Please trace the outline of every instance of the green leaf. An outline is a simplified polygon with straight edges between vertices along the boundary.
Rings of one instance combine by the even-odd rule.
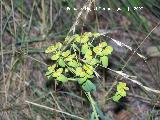
[[[123,90],[123,89],[117,92],[123,97],[127,96],[126,95],[126,91]]]
[[[108,64],[108,57],[106,56],[102,56],[104,57],[100,57],[100,61],[102,62],[103,67],[107,68]]]
[[[83,44],[81,50],[82,54],[86,54],[86,53],[89,49],[89,48],[88,44],[84,44],[84,46]]]
[[[118,92],[112,97],[113,101],[118,102],[122,97]]]
[[[51,75],[53,71],[47,71],[45,74],[45,76],[47,76]]]
[[[66,59],[65,57],[65,61],[72,61],[73,59],[73,57],[74,59],[76,55],[75,54],[71,54],[73,55],[69,55]]]
[[[119,82],[117,86],[117,91],[120,91],[121,89],[128,90],[130,89],[125,85],[127,84],[123,82]]]
[[[101,55],[103,55],[102,50],[103,49],[99,46],[97,46],[93,48],[93,50],[96,54],[97,55],[103,56]]]
[[[59,43],[55,43],[57,44],[55,45],[58,50],[59,48],[59,51],[62,47],[62,43],[58,42]]]
[[[102,52],[104,55],[108,55],[112,53],[113,49],[111,46],[107,46]]]
[[[51,46],[49,46],[45,51],[45,53],[48,53],[55,52],[57,48],[53,45]]]
[[[84,83],[87,79],[87,77],[83,77],[85,78],[77,78],[78,80],[78,82],[80,85]]]
[[[90,32],[85,32],[83,35],[85,36],[92,37],[92,33]]]
[[[61,67],[65,67],[65,63],[63,59],[59,59],[58,63]]]
[[[53,65],[49,66],[48,67],[48,71],[53,71],[51,72],[55,71],[56,64]]]
[[[51,75],[54,77],[59,77],[62,73],[63,72],[63,68],[59,68],[59,69]]]
[[[85,77],[86,75],[86,74],[81,67],[77,67],[75,72],[76,76]]]
[[[88,49],[85,54],[86,55],[92,55],[92,51],[89,49]]]
[[[119,83],[117,86],[117,91],[121,96],[125,97],[126,95],[126,90],[130,90],[129,89],[126,85],[126,83],[120,82]]]
[[[86,62],[90,62],[92,59],[92,55],[85,54],[87,55],[83,56],[86,58]]]
[[[81,38],[80,43],[85,43],[89,41],[89,36],[85,35],[82,35]]]
[[[81,77],[85,77],[86,75],[86,73],[84,72],[82,72],[78,75]]]
[[[83,67],[86,72],[90,75],[94,74],[93,73],[93,69],[94,70],[92,66],[88,65],[84,65]]]
[[[54,71],[55,73],[55,70],[56,64],[50,66],[48,66],[48,70],[45,75],[45,77],[46,75],[49,80],[52,75]]]
[[[55,60],[59,59],[60,55],[60,52],[58,52],[50,58],[52,59],[50,60]]]
[[[89,80],[88,80],[84,83],[83,83],[82,87],[84,91],[88,92],[95,91],[96,90],[96,86]]]
[[[76,42],[80,43],[81,39],[81,38],[77,33],[75,36],[74,34],[75,40]]]
[[[97,55],[97,53],[102,51],[102,48],[98,46],[97,46],[93,48],[93,50]]]
[[[88,50],[85,54],[84,58],[86,58],[86,61],[90,62],[92,60],[93,56],[92,55],[92,51],[90,50]]]
[[[89,62],[87,63],[93,66],[97,64],[98,62],[98,60],[94,58],[90,61],[86,61]]]
[[[57,80],[63,82],[64,83],[68,81],[68,78],[65,76],[61,74],[58,78],[57,76]]]
[[[78,76],[79,76],[81,72],[83,72],[82,68],[81,67],[77,67],[76,70],[75,74]]]
[[[107,46],[107,43],[105,42],[102,42],[98,45],[102,48]]]
[[[59,42],[54,45],[48,47],[45,51],[45,53],[49,53],[54,52],[58,49],[60,50],[62,46],[62,43]]]
[[[69,62],[68,61],[68,65],[71,67],[78,67],[78,63],[74,60],[73,60]]]
[[[72,53],[70,52],[72,51],[68,50],[62,53],[63,58],[64,57],[66,57],[70,55]]]

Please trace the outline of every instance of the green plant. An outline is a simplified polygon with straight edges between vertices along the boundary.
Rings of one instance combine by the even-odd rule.
[[[102,42],[98,44],[100,45],[95,46],[91,43],[94,41],[90,41],[91,39],[89,38],[95,38],[101,35],[97,33],[95,33],[87,32],[82,35],[81,36],[77,34],[72,36],[67,37],[66,40],[70,39],[74,39],[74,40],[71,45],[72,46],[67,48],[69,49],[63,50],[63,44],[59,42],[54,45],[49,46],[46,50],[45,53],[52,53],[51,60],[55,61],[56,63],[48,67],[48,72],[47,70],[46,75],[48,78],[52,77],[59,81],[64,82],[62,83],[69,81],[77,81],[82,87],[84,91],[89,92],[96,89],[94,85],[91,81],[90,79],[94,77],[95,68],[99,65],[100,65],[106,68],[108,65],[108,55],[112,54],[113,49],[110,45],[109,47],[106,42]],[[71,77],[72,73],[74,75]]]
[[[119,82],[117,86],[117,91],[113,97],[113,100],[116,102],[118,102],[121,98],[126,96],[126,90],[130,90],[129,89],[126,85],[126,83],[120,82]]]
[[[98,33],[85,32],[84,34],[80,35],[77,34],[72,36],[67,36],[64,42],[72,41],[70,45],[66,46],[64,44],[59,42],[54,45],[49,46],[46,50],[45,53],[50,53],[52,54],[51,59],[52,60],[56,62],[52,65],[48,67],[48,71],[46,73],[46,77],[47,75],[48,79],[53,78],[61,82],[65,83],[69,81],[73,81],[78,82],[85,93],[92,106],[94,115],[98,120],[98,115],[97,115],[95,107],[95,103],[93,99],[90,94],[91,91],[95,91],[96,90],[96,86],[94,84],[91,79],[95,77],[96,73],[95,69],[96,69],[97,66],[101,66],[105,68],[107,68],[108,64],[108,56],[112,54],[113,48],[110,46],[105,42],[95,43],[99,45],[95,46],[94,45],[95,39],[99,37],[101,35]]]

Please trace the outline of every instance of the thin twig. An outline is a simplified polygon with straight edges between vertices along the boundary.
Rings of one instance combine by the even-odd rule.
[[[5,100],[7,103],[7,98],[6,87],[5,80],[4,67],[4,59],[3,46],[3,39],[2,41],[3,37],[2,38],[3,34],[3,30],[2,21],[3,23],[2,16],[2,0],[1,3],[1,11],[0,9],[1,13],[1,19],[0,17],[1,22],[0,20],[1,26],[0,24],[1,34],[0,33],[1,38],[0,36],[1,42],[1,57],[2,71],[3,80],[5,95]]]
[[[51,91],[50,93],[49,93],[55,102],[57,106],[58,109],[62,111],[62,110],[59,104],[56,99],[52,93]],[[66,119],[63,113],[62,115],[64,118],[65,119]]]
[[[62,113],[71,117],[72,117],[82,120],[87,120],[83,118],[69,113],[59,110],[52,108],[42,105],[32,102],[28,101],[25,101],[26,103],[31,104],[35,106],[49,110],[56,111],[54,112]]]

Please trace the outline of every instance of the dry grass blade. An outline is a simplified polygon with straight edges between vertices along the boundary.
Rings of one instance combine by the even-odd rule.
[[[140,86],[149,92],[153,92],[159,94],[160,94],[160,90],[156,90],[149,87],[145,86],[140,82],[138,80],[132,79],[134,76],[131,76],[122,72],[123,71],[116,71],[109,68],[108,69],[113,72],[114,72],[123,77],[126,78],[126,79],[131,81],[136,84]]]
[[[69,113],[59,110],[52,108],[42,105],[32,102],[28,101],[24,101],[28,104],[30,104],[41,108],[54,111],[60,113],[62,113],[71,117],[76,118],[82,120],[87,120],[83,118]]]

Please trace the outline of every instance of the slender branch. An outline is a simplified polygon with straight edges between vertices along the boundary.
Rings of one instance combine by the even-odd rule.
[[[29,104],[42,108],[53,111],[60,113],[62,113],[71,117],[72,117],[82,120],[87,120],[83,118],[69,113],[59,110],[52,108],[42,105],[32,102],[26,100],[25,102],[28,104]]]

